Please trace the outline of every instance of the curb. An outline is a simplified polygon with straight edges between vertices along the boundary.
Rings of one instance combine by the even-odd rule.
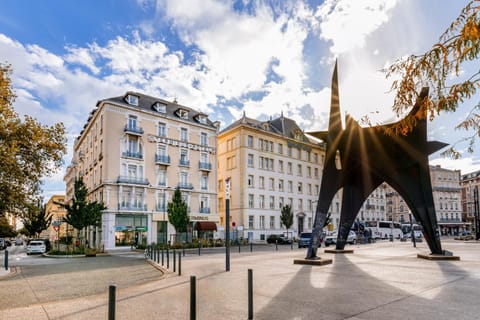
[[[9,273],[2,275],[0,275],[0,279],[2,280],[10,278],[15,276],[20,273],[21,273],[21,269],[18,267],[17,267],[13,266],[15,267],[11,267],[7,270],[9,270]]]

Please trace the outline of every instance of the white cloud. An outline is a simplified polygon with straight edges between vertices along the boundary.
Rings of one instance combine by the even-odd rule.
[[[461,169],[461,174],[464,174],[480,170],[480,160],[469,157],[465,157],[459,159],[441,158],[437,158],[429,161],[430,165],[439,165],[443,168],[451,170],[457,170]]]
[[[65,49],[70,53],[65,56],[65,61],[71,64],[78,64],[87,67],[92,73],[97,74],[100,72],[100,68],[95,65],[95,56],[91,54],[91,48],[80,48],[69,46]]]
[[[330,48],[331,52],[335,54],[344,53],[356,47],[363,47],[365,44],[365,39],[381,25],[389,20],[389,12],[396,4],[398,0],[364,0],[360,1],[356,0],[326,0],[318,9],[315,15],[320,19],[320,37],[326,40],[332,41],[333,45]]]

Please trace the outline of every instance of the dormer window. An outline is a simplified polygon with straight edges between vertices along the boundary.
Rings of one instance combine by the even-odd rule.
[[[129,95],[126,96],[126,100],[128,104],[136,106],[138,106],[138,97],[134,95],[129,94]]]
[[[302,140],[303,136],[303,132],[299,129],[295,129],[294,132],[294,139],[298,140]]]
[[[179,109],[177,110],[177,114],[180,118],[184,119],[188,119],[188,111],[183,109]]]
[[[207,124],[207,118],[208,120],[207,116],[200,114],[196,116],[196,118],[199,123],[203,124]]]
[[[157,102],[153,105],[153,109],[158,112],[161,113],[166,113],[166,105],[162,103],[158,102]]]

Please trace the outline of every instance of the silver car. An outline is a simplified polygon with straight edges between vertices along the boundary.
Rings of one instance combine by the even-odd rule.
[[[326,247],[327,246],[330,244],[336,244],[338,234],[336,230],[329,235],[328,234],[325,240]],[[347,243],[352,244],[350,245],[356,244],[356,234],[354,231],[350,230],[348,236],[346,240]]]
[[[45,253],[46,251],[46,247],[44,242],[42,241],[38,241],[32,240],[34,241],[30,241],[26,249],[27,255],[29,255],[33,253]]]

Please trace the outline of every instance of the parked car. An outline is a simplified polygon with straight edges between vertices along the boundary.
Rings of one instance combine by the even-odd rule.
[[[15,246],[22,246],[24,244],[22,239],[18,239],[18,237],[15,241]]]
[[[298,244],[298,248],[307,248],[309,245],[312,234],[311,232],[303,232],[305,233],[301,233],[299,239]]]
[[[272,244],[276,243],[281,244],[292,244],[292,240],[291,239],[287,239],[284,235],[278,235],[272,234],[267,237],[267,243]]]
[[[325,245],[327,246],[331,244],[336,244],[338,233],[339,232],[335,231],[330,234],[326,236],[325,241]],[[356,243],[356,234],[354,231],[350,230],[348,236],[346,240],[346,242],[352,245]]]
[[[6,248],[5,238],[4,240],[4,238],[0,238],[0,250],[2,250]]]
[[[39,238],[41,239],[29,239],[27,243],[27,247],[30,243],[30,242],[35,241],[42,241],[44,244],[46,249],[46,253],[47,252],[51,250],[51,244],[49,240],[47,239],[43,239]]]
[[[33,253],[45,253],[46,251],[46,247],[44,241],[38,240],[33,240],[29,242],[26,249],[27,255],[29,255]]]

